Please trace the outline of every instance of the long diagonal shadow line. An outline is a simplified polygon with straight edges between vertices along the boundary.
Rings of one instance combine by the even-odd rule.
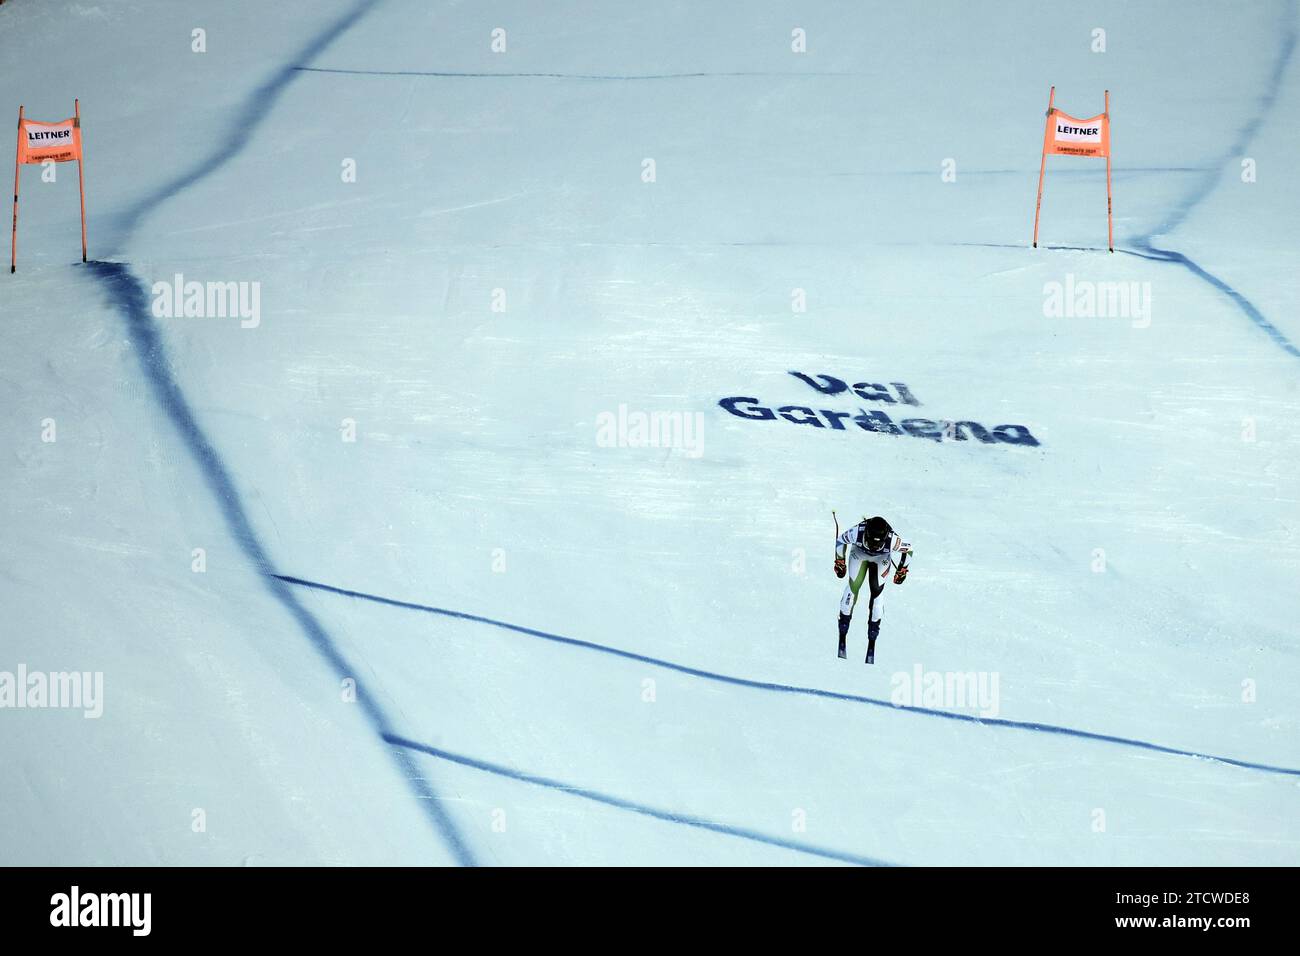
[[[720,823],[693,815],[660,809],[648,805],[470,757],[393,735],[384,738],[393,745],[487,773],[549,789],[667,822],[696,828],[820,857],[863,866],[894,866],[881,860],[833,849],[772,836],[752,829]]]
[[[317,652],[340,678],[355,674],[324,627],[289,588],[274,575],[271,560],[253,528],[235,483],[216,449],[199,424],[182,389],[173,376],[164,341],[152,318],[145,286],[125,262],[93,261],[88,264],[91,274],[103,285],[110,301],[126,321],[133,349],[156,399],[179,434],[217,502],[228,530],[250,563],[256,568],[270,593],[292,617]],[[235,156],[249,143],[255,131],[297,73],[290,65],[277,71],[238,108],[230,133],[215,151],[129,208],[120,223],[119,244],[125,244],[144,217],[162,203],[210,175]],[[428,780],[423,777],[407,749],[385,746],[421,808],[458,863],[473,866],[475,858]],[[317,55],[382,0],[361,0],[312,39],[290,62],[298,64]],[[362,712],[382,740],[391,734],[393,725],[381,706],[367,694],[357,695]]]
[[[983,717],[922,707],[902,707],[885,700],[809,687],[756,680],[714,672],[619,648],[548,632],[482,616],[343,588],[288,575],[274,575],[277,579],[287,584],[403,609],[486,625],[554,643],[648,664],[708,681],[768,692],[822,698],[886,709],[895,712],[975,724],[985,727],[1037,732],[1089,740],[1170,755],[1195,758],[1247,769],[1300,777],[1300,769],[1255,762],[1162,745],[1142,740],[1043,723]]]
[[[1170,234],[1183,223],[1194,209],[1215,190],[1225,165],[1232,160],[1245,155],[1246,149],[1276,104],[1284,77],[1292,59],[1297,41],[1296,0],[1288,0],[1284,5],[1282,43],[1256,113],[1239,131],[1234,140],[1218,161],[1209,165],[1205,174],[1189,193],[1164,220],[1145,233],[1134,237],[1134,245],[1153,255],[1147,256],[1180,265],[1227,296],[1244,314],[1287,354],[1300,359],[1300,350],[1244,295],[1224,280],[1214,275],[1182,253],[1153,245],[1154,236]]]

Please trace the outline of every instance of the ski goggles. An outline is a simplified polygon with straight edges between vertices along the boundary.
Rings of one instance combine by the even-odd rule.
[[[889,539],[889,533],[878,535],[868,535],[864,533],[859,539],[859,543],[870,552],[880,552],[886,549]]]

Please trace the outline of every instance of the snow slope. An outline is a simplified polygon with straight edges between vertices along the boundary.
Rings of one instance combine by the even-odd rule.
[[[1297,146],[1296,7],[1263,2],[1225,16],[1214,4],[800,4],[419,3],[414,0],[212,5],[14,0],[0,8],[0,86],[34,118],[62,118],[82,98],[92,261],[77,263],[73,168],[50,185],[24,170],[18,274],[0,279],[3,500],[1,669],[103,671],[105,714],[0,709],[0,863],[960,864],[1300,863],[1297,436],[1296,195],[1285,170]],[[917,546],[914,574],[887,595],[876,667],[863,667],[864,624],[855,620],[847,662],[832,653],[840,583],[831,574],[831,508],[845,520],[882,512]],[[1050,159],[1040,249],[1029,249],[1043,110],[1052,83],[1062,110],[1090,117],[1112,91],[1116,255],[1105,253],[1104,165]],[[724,399],[1026,427],[1040,445],[944,441],[736,417],[718,404]],[[261,320],[155,317],[152,286],[175,277],[260,284]],[[1150,283],[1151,319],[1046,317],[1044,284],[1069,281]],[[894,709],[890,692],[915,669],[998,677],[996,718],[953,704]],[[702,415],[702,448],[602,447],[597,424],[620,409]],[[789,372],[907,385],[920,407],[819,394]],[[32,75],[31,53],[56,43],[69,54],[57,76]],[[1107,52],[1090,51],[1092,28],[1106,28]],[[791,52],[793,28],[806,30],[808,53]]]

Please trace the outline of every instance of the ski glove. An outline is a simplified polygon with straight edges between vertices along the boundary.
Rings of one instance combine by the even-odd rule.
[[[894,576],[893,580],[896,585],[901,585],[905,580],[910,569],[906,564],[903,564],[898,567]]]
[[[836,556],[834,566],[835,573],[838,578],[843,578],[846,573],[846,562],[844,558]]]

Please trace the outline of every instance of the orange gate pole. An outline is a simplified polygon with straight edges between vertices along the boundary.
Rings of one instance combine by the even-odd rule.
[[[81,135],[80,126],[79,99],[74,99],[74,106],[75,124],[78,130],[78,168],[81,214],[81,225],[82,259],[83,263],[87,261],[86,219],[85,214],[83,166],[84,148],[84,140]]]
[[[1107,195],[1108,241],[1109,252],[1114,253],[1113,236],[1112,203],[1111,172],[1110,123],[1109,108],[1109,94],[1108,89],[1105,93],[1105,116],[1107,140],[1106,159]]]
[[[1046,128],[1045,133],[1042,156],[1040,164],[1040,171],[1034,223],[1033,248],[1037,247],[1039,224],[1046,158]],[[1049,95],[1049,105],[1047,111],[1047,122],[1051,121],[1054,99],[1054,86],[1052,86]]]
[[[86,178],[82,173],[82,157],[86,155],[86,140],[81,137],[81,100],[73,100],[73,109],[77,126],[77,186],[82,195],[82,262],[86,262]]]
[[[23,106],[20,105],[18,128],[16,143],[14,189],[14,197],[11,240],[11,275],[16,271],[16,235],[18,216],[19,174],[20,167],[18,160],[20,156],[23,115]]]

